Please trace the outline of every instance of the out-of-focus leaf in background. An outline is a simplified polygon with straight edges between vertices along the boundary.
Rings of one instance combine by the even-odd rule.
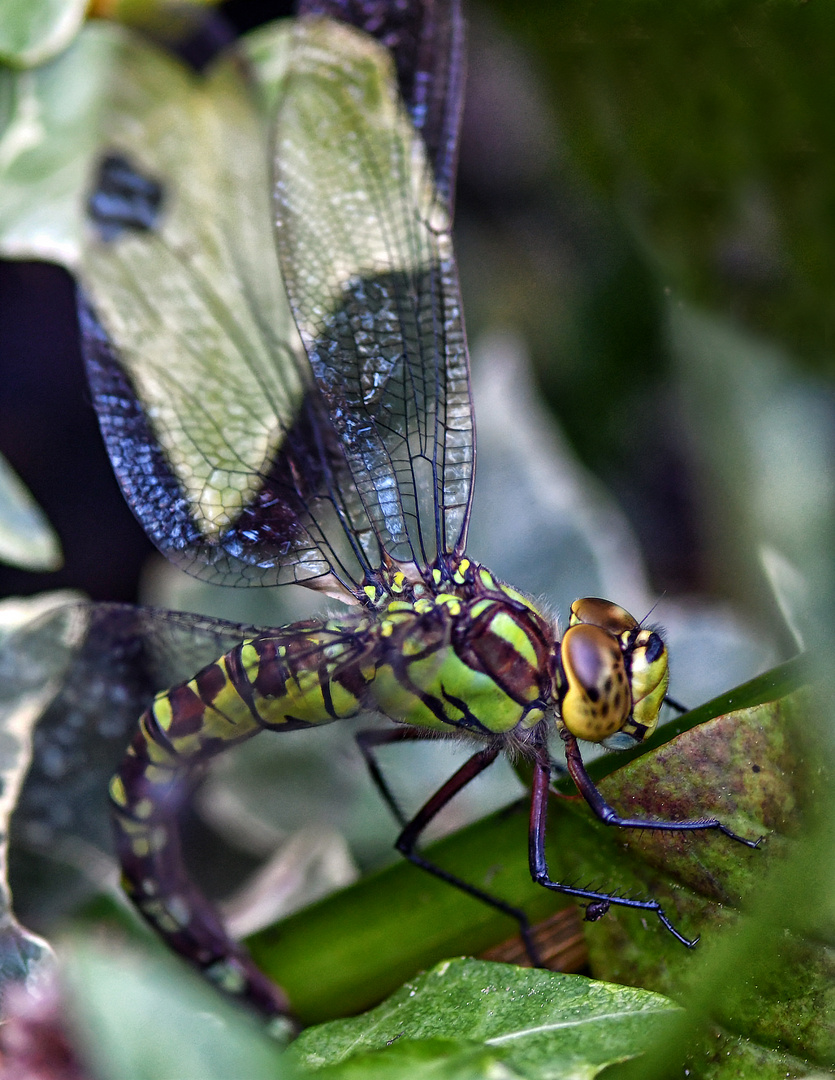
[[[20,480],[4,459],[0,456],[0,559],[33,570],[54,570],[61,566],[60,542],[42,512]]]
[[[70,602],[74,597],[61,593],[20,601],[4,601],[0,606],[0,773],[2,796],[0,800],[0,995],[8,982],[22,982],[34,989],[51,969],[52,951],[48,943],[19,924],[12,910],[12,899],[8,884],[9,836],[10,821],[32,758],[33,731],[44,711],[59,689],[66,662],[64,649],[54,647],[55,642],[40,641],[40,648],[16,647],[26,636],[25,627]]]
[[[229,1080],[234,1076],[255,1080],[287,1080],[296,1074],[258,1024],[241,1010],[219,999],[200,978],[169,957],[154,952],[140,955],[122,947],[116,954],[104,944],[78,941],[65,950],[66,1006],[79,1055],[95,1076],[107,1080]]]
[[[77,264],[83,206],[90,177],[91,157],[96,153],[97,124],[118,37],[117,29],[101,24],[89,24],[68,49],[47,64],[28,71],[0,69],[0,174],[3,183],[0,204],[0,249],[5,258],[45,259],[74,269]]]
[[[705,515],[703,532],[717,575],[734,596],[768,611],[770,588],[760,563],[763,548],[770,548],[809,576],[811,552],[825,550],[828,512],[835,504],[835,396],[830,382],[799,370],[791,353],[729,321],[678,303],[670,308],[670,341],[681,407],[692,455],[698,469],[701,504],[715,508]],[[733,506],[733,513],[722,512],[722,508]]]
[[[0,13],[0,61],[6,64],[22,67],[34,67],[50,60],[66,47],[80,28],[86,7],[86,0],[5,0]]]

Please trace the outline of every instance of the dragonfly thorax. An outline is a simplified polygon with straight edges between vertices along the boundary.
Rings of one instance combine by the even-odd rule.
[[[488,570],[464,558],[443,572],[433,569],[427,593],[414,600],[392,599],[381,614],[374,632],[379,635],[378,661],[371,690],[372,703],[390,719],[422,728],[465,731],[486,737],[525,732],[543,720],[553,704],[553,660],[555,644],[554,625],[517,591],[496,581]]]

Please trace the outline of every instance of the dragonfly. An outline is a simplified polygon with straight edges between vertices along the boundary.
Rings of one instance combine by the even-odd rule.
[[[425,828],[460,791],[505,752],[531,762],[530,872],[541,887],[579,899],[596,920],[616,906],[649,912],[686,947],[696,944],[677,929],[659,902],[554,881],[545,857],[546,814],[553,771],[548,736],[560,737],[570,777],[598,819],[623,828],[720,833],[742,845],[757,846],[715,818],[672,822],[623,816],[605,801],[584,767],[579,740],[617,749],[640,744],[655,729],[669,684],[668,652],[661,633],[603,598],[576,600],[564,634],[537,604],[465,554],[476,453],[467,346],[452,238],[453,195],[464,76],[464,23],[458,0],[412,5],[326,1],[307,4],[283,41],[285,64],[271,119],[272,175],[253,179],[234,151],[246,123],[232,105],[222,139],[207,120],[194,169],[222,162],[229,174],[228,203],[200,205],[198,185],[178,187],[115,145],[102,159],[87,210],[90,237],[81,270],[80,324],[93,398],[117,477],[137,517],[164,555],[201,578],[227,584],[272,585],[293,581],[350,604],[348,612],[259,631],[165,612],[124,614],[121,641],[144,631],[159,654],[189,639],[217,651],[196,674],[158,691],[143,713],[108,790],[123,887],[152,929],[220,987],[271,1017],[292,1015],[292,1001],[259,970],[184,869],[177,815],[207,761],[264,731],[289,732],[375,712],[393,723],[357,736],[372,777],[401,825],[395,848],[413,864],[516,919],[531,957],[537,959],[525,913],[429,861],[418,847]],[[376,759],[380,746],[440,738],[473,743],[473,753],[412,818],[403,815]],[[213,284],[215,263],[240,280],[245,301],[236,305]],[[257,244],[273,218],[273,257],[248,270],[247,245]],[[205,361],[221,340],[225,367]],[[137,281],[151,280],[156,289],[137,295]]]

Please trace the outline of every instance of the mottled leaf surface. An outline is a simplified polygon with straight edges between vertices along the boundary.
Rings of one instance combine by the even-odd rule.
[[[653,920],[614,908],[586,931],[592,968],[596,976],[667,992],[717,1024],[734,1044],[738,1039],[827,1066],[835,1062],[835,911],[832,900],[831,835],[821,825],[815,799],[819,778],[813,734],[822,703],[808,689],[773,702],[721,716],[686,733],[602,780],[599,787],[614,806],[635,816],[696,819],[715,815],[744,837],[764,837],[760,850],[749,850],[718,834],[695,836],[606,829],[579,807],[576,825],[567,826],[570,842],[559,845],[551,869],[558,877],[599,882],[630,895],[658,897],[680,930],[702,936],[696,951],[686,952]]]

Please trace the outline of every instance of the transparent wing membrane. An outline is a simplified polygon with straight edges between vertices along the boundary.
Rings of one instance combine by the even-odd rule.
[[[423,3],[395,4],[384,0],[300,0],[299,15],[314,14],[331,16],[369,33],[390,52],[394,60],[400,94],[407,106],[414,126],[421,135],[433,170],[438,191],[448,204],[452,203],[459,131],[463,101],[465,29],[461,6],[457,1],[427,0]]]
[[[195,575],[219,583],[270,585],[295,580],[345,596],[388,556],[421,563],[461,545],[469,507],[473,451],[468,368],[445,196],[433,180],[433,163],[398,99],[391,64],[383,49],[352,29],[314,18],[297,31],[277,31],[275,55],[291,63],[272,80],[283,106],[278,167],[280,245],[310,363],[291,315],[274,239],[264,122],[225,62],[205,82],[193,78],[168,57],[125,43],[124,71],[108,109],[107,147],[91,185],[79,307],[83,342],[96,408],[117,476],[139,520],[162,552]],[[420,54],[429,47],[410,31],[401,33],[400,62],[416,100],[428,92]],[[448,18],[429,25],[451,43]],[[349,109],[348,98],[363,86],[366,100]],[[174,83],[183,109],[167,110]],[[431,151],[441,168],[451,150]]]
[[[275,191],[279,255],[290,301],[316,380],[368,516],[381,546],[394,558],[422,563],[462,545],[470,497],[473,460],[473,433],[468,364],[447,203],[437,190],[425,149],[395,91],[388,56],[373,42],[325,20],[306,20],[295,31],[286,89],[277,117]]]
[[[355,532],[363,530],[343,454],[320,405],[287,302],[272,238],[269,168],[262,123],[252,102],[224,64],[203,86],[164,55],[126,47],[125,65],[133,77],[119,83],[110,113],[114,148],[103,157],[88,200],[89,229],[81,270],[84,289],[79,305],[85,359],[104,437],[125,495],[149,535],[165,555],[197,576],[220,583],[271,585],[287,581],[310,581],[336,592],[332,571],[352,589],[365,571],[340,538],[340,525]],[[139,99],[137,88],[177,81],[184,109],[171,114],[151,90]],[[139,155],[124,132],[140,130]],[[324,538],[329,529],[337,548]]]
[[[35,662],[58,683],[55,695],[40,719],[33,736],[32,761],[12,819],[12,841],[62,858],[70,854],[62,847],[82,841],[109,853],[112,843],[106,784],[124,754],[139,717],[157,692],[194,675],[196,671],[256,632],[256,628],[185,614],[115,604],[65,605],[26,625],[4,644],[2,663],[7,685],[24,680]]]

